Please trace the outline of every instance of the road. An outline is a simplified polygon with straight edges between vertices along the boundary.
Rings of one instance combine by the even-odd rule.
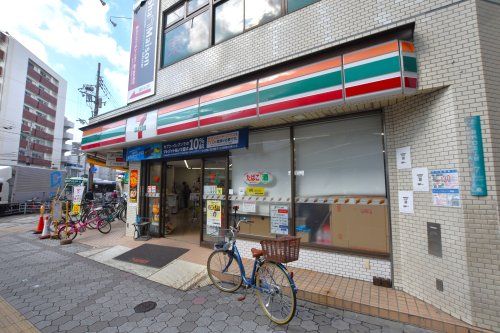
[[[74,254],[91,248],[78,242],[63,247],[55,240],[40,240],[28,230],[34,226],[34,217],[19,217],[0,218],[0,297],[5,300],[41,332],[184,332],[388,332],[429,332],[412,326],[300,301],[297,316],[288,326],[278,326],[271,324],[258,307],[255,297],[250,293],[246,300],[241,302],[237,300],[238,295],[222,293],[211,286],[185,292],[170,288],[82,257]],[[146,313],[135,313],[134,306],[146,301],[156,302],[156,308]]]

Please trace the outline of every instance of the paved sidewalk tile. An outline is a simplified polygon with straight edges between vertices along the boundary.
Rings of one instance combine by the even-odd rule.
[[[23,316],[14,308],[1,297],[0,298],[0,332],[5,333],[18,333],[22,332],[31,333],[38,333],[39,331]]]

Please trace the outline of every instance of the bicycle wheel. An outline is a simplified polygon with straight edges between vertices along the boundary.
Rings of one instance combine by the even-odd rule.
[[[108,234],[111,230],[111,224],[110,222],[105,220],[101,220],[98,224],[97,227],[99,231],[100,232],[104,234]]]
[[[124,223],[126,223],[126,209],[121,209],[119,213],[119,219]]]
[[[88,228],[91,229],[96,229],[98,225],[99,219],[98,214],[94,211],[87,213],[82,221],[82,222],[85,221]]]
[[[242,284],[241,272],[236,259],[232,253],[224,250],[215,250],[209,257],[207,263],[207,270],[209,278],[218,289],[225,292],[233,292],[239,289]]]
[[[58,234],[58,238],[61,240],[73,240],[77,235],[77,230],[71,226],[62,225],[59,227]]]
[[[291,321],[295,314],[296,310],[296,295],[290,276],[283,267],[271,262],[265,262],[256,273],[256,294],[260,305],[265,314],[274,322],[281,325],[285,324]]]

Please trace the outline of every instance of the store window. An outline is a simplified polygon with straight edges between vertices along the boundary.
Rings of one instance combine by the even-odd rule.
[[[189,15],[199,9],[208,4],[209,1],[207,0],[189,0],[187,4],[188,8],[187,9]]]
[[[181,20],[184,18],[184,12],[185,8],[184,5],[174,9],[168,13],[167,12],[166,19],[166,27],[168,27]]]
[[[204,12],[196,16],[188,18],[185,22],[164,33],[163,66],[167,66],[179,61],[203,50],[209,47],[210,43],[209,37],[210,25],[210,15],[209,11],[204,11]]]
[[[254,0],[248,1],[245,1],[245,30],[271,21],[281,15],[282,9],[282,4],[281,0]]]
[[[311,4],[320,1],[318,0],[287,0],[287,8],[289,13],[298,10]]]
[[[291,197],[290,154],[290,128],[284,129],[250,132],[248,149],[238,149],[231,152],[230,168],[231,182],[230,192],[231,200],[231,207],[239,206],[238,214],[253,222],[249,224],[241,224],[241,234],[267,237],[282,234],[288,234],[291,217],[290,211]]]
[[[383,144],[383,134],[380,115],[294,127],[296,190],[296,217],[295,221],[297,235],[302,237],[303,242],[373,252],[388,253],[388,236],[387,207],[384,199],[386,195]]]

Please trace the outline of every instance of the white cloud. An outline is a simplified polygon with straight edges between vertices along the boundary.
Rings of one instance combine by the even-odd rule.
[[[115,98],[120,106],[125,105],[127,100],[128,82],[128,71],[116,71],[105,68],[104,73],[105,82],[109,85],[113,87],[111,93]]]

